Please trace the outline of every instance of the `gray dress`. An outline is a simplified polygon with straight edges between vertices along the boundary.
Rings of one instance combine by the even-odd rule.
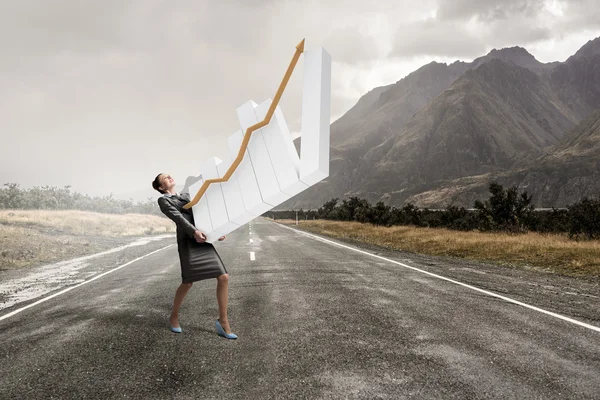
[[[185,209],[182,207],[190,201],[190,197],[189,193],[184,193],[180,195],[164,195],[158,198],[158,203],[162,212],[177,224],[177,239],[178,249],[181,267],[182,283],[189,283],[206,279],[215,278],[228,272],[212,243],[198,243],[193,236],[197,229],[194,225],[193,213],[191,209]]]

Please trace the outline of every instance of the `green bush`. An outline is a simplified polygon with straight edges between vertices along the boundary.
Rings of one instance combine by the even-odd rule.
[[[568,207],[569,223],[569,237],[577,239],[581,237],[589,239],[600,239],[600,200],[593,200],[586,197],[579,202]]]
[[[525,192],[519,194],[516,186],[506,189],[496,182],[492,182],[489,186],[489,190],[491,194],[490,198],[482,203],[480,200],[475,201],[474,207],[478,212],[478,217],[481,230],[501,231],[512,232],[525,232],[533,217],[534,207],[532,203],[532,198]]]

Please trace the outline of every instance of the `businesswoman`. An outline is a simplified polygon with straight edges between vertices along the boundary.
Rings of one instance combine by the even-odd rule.
[[[232,334],[227,315],[228,291],[228,273],[221,259],[212,243],[206,243],[206,235],[195,227],[192,210],[183,208],[190,200],[189,193],[178,194],[175,190],[175,181],[170,175],[162,173],[157,175],[152,184],[153,188],[160,192],[162,196],[158,198],[158,203],[162,212],[168,217],[175,222],[176,226],[178,250],[181,267],[182,282],[176,291],[170,318],[170,327],[172,331],[178,333],[182,332],[179,322],[179,309],[185,296],[192,286],[193,282],[213,278],[217,278],[217,288],[216,293],[219,312],[219,317],[215,323],[216,330],[219,335],[231,339],[237,339],[237,335]],[[218,240],[223,241],[226,236],[221,236]]]

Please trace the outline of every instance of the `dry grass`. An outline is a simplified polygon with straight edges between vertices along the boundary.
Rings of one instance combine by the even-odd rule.
[[[466,232],[435,228],[424,228],[401,226],[385,227],[355,222],[320,220],[299,221],[298,227],[304,230],[337,238],[349,239],[394,249],[429,255],[458,257],[473,260],[535,267],[539,269],[570,276],[600,277],[600,241],[573,241],[562,235],[545,235],[537,233],[514,235],[498,233]],[[291,225],[295,224],[295,220],[276,220],[275,222]]]
[[[0,224],[12,226],[29,227],[44,230],[60,231],[65,234],[107,236],[111,237],[120,236],[133,236],[157,233],[175,232],[175,225],[171,220],[158,216],[143,214],[105,214],[93,212],[74,210],[0,210]]]
[[[90,254],[115,246],[115,242],[107,239],[118,238],[127,239],[127,237],[175,232],[175,224],[169,219],[157,216],[142,214],[106,214],[74,210],[0,210],[0,269],[18,268],[40,263],[46,263]]]

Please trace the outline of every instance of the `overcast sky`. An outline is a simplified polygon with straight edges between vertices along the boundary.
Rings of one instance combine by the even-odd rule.
[[[435,60],[440,62],[469,61],[498,47],[524,46],[541,62],[563,61],[589,40],[600,36],[600,8],[595,0],[570,1],[398,0],[357,1],[349,0],[290,1],[280,0],[200,1],[117,0],[87,1],[64,0],[0,0],[0,175],[1,183],[16,182],[22,187],[71,185],[73,190],[95,196],[113,194],[128,197],[130,192],[145,190],[152,196],[151,181],[160,172],[172,173],[181,188],[187,176],[199,174],[198,165],[208,156],[223,158],[228,153],[227,137],[239,128],[235,109],[251,98],[258,103],[274,95],[299,41],[305,37],[307,49],[323,46],[332,55],[332,122],[353,106],[360,97],[374,87],[394,83],[422,65]],[[292,132],[300,129],[302,61],[300,62],[280,103]]]

